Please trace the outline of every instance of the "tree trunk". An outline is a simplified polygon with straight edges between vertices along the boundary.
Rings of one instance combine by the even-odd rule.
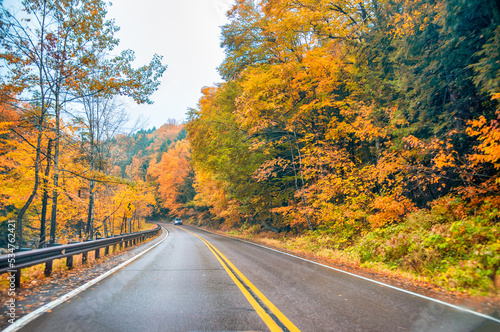
[[[22,220],[25,213],[33,201],[33,200],[36,195],[38,189],[39,183],[39,171],[40,155],[42,135],[42,119],[39,122],[39,132],[37,140],[36,154],[35,161],[35,176],[33,188],[31,193],[28,199],[24,205],[20,210],[17,217],[18,246],[21,248],[23,247],[23,227]]]
[[[127,221],[126,214],[124,214],[122,220],[121,228],[120,231],[120,235],[124,234],[125,231],[126,233]]]
[[[55,122],[55,130],[54,161],[53,189],[52,204],[51,216],[50,239],[50,245],[54,245],[56,238],[57,212],[58,194],[59,172],[59,163],[60,141],[60,116],[59,97],[60,96],[56,95],[56,104],[55,111],[56,115]]]
[[[39,183],[39,168],[41,149],[41,145],[43,130],[43,125],[46,111],[44,83],[44,50],[45,46],[44,43],[45,25],[47,2],[43,1],[43,9],[40,32],[41,36],[41,43],[38,67],[39,69],[39,74],[38,81],[40,88],[40,117],[38,121],[38,133],[36,149],[35,163],[34,167],[35,175],[33,189],[28,199],[24,205],[20,210],[17,217],[18,244],[21,249],[23,246],[23,227],[22,220],[27,210],[33,201],[38,189]]]
[[[95,181],[91,180],[89,182],[89,201],[88,205],[87,224],[87,238],[89,239],[93,239],[94,231],[94,195]]]
[[[51,159],[52,149],[52,141],[50,138],[48,142],[47,153],[47,162],[43,182],[43,192],[42,203],[41,220],[40,233],[39,248],[45,247],[46,237],[46,220],[48,200],[48,190],[47,186],[48,182],[48,178],[50,174]]]
[[[78,222],[79,238],[80,241],[82,241],[82,233],[83,221],[80,219]]]
[[[103,237],[107,238],[108,236],[108,228],[107,224],[108,220],[106,218],[103,222]]]
[[[302,162],[301,158],[300,149],[297,138],[295,130],[293,132],[294,136],[294,140],[298,152],[299,166],[298,172],[295,165],[295,158],[292,140],[291,140],[289,136],[290,147],[290,151],[292,159],[292,165],[294,173],[296,191],[299,192],[299,188],[298,184],[299,176],[300,174],[301,186],[302,190],[305,186],[305,182],[302,173]],[[309,230],[314,230],[308,213],[305,213],[306,220]],[[300,195],[303,206],[306,207],[306,200],[303,193],[301,191]]]

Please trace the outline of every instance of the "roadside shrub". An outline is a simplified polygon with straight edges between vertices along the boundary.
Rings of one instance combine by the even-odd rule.
[[[480,291],[492,291],[495,286],[495,280],[500,279],[500,226],[497,222],[499,215],[498,210],[487,205],[482,207],[475,215],[467,214],[464,203],[457,199],[447,198],[434,203],[431,210],[421,210],[410,214],[403,223],[374,230],[358,240],[349,250],[359,258],[361,262],[367,264],[375,262],[382,263],[389,268],[407,271],[426,276],[432,279],[438,284],[451,289],[476,289]]]

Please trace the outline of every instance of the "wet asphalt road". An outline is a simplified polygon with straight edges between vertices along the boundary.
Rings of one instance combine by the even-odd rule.
[[[170,235],[162,243],[140,258],[74,298],[28,324],[21,331],[269,331],[268,327],[259,316],[218,260],[203,241],[183,229],[200,235],[217,249],[301,331],[500,331],[500,324],[484,318],[330,269],[326,267],[246,243],[201,231],[193,227],[166,225]]]

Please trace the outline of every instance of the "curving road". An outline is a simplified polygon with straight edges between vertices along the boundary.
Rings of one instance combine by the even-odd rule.
[[[143,256],[94,286],[28,324],[21,331],[250,331],[447,331],[500,331],[500,322],[360,278],[291,256],[247,243],[208,233],[189,226],[165,225],[169,232],[167,239]]]

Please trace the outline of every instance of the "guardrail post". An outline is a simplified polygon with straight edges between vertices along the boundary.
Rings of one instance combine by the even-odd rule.
[[[49,277],[51,275],[53,263],[53,260],[52,260],[45,262],[45,269],[44,273],[46,277]]]
[[[14,273],[14,280],[15,288],[17,289],[21,288],[21,269],[16,269]]]
[[[96,249],[95,252],[95,260],[99,259],[100,257],[100,249]]]
[[[105,248],[104,255],[108,255],[109,253],[109,248],[111,247],[108,246],[106,247]]]
[[[82,264],[85,264],[87,262],[88,256],[88,252],[83,252],[82,255]]]
[[[68,269],[72,269],[73,267],[73,256],[68,256],[66,259],[66,266]]]

